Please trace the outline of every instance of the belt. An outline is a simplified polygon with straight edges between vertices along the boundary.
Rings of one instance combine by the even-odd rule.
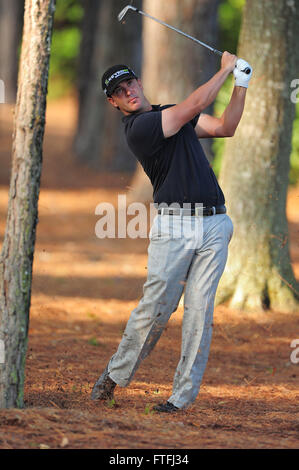
[[[217,206],[201,207],[203,206],[195,207],[190,209],[184,208],[164,208],[158,209],[158,214],[162,215],[166,215],[195,216],[210,216],[218,214],[222,214],[226,213],[226,209],[225,205],[219,205],[221,206]]]

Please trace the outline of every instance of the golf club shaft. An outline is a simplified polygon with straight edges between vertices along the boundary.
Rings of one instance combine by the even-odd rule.
[[[199,44],[208,49],[212,52],[222,57],[223,54],[224,53],[210,46],[180,30],[158,19],[131,5],[127,5],[119,14],[117,19],[121,22],[129,10],[136,11],[134,12],[139,13],[144,16],[149,18],[158,23],[170,29]],[[250,74],[251,72],[251,67],[247,67],[241,71],[247,73],[245,74]]]
[[[193,41],[205,47],[214,53],[220,56],[224,55],[223,54],[222,52],[208,45],[197,39],[166,23],[136,8],[137,9],[134,8],[135,11],[169,28],[184,36]]]

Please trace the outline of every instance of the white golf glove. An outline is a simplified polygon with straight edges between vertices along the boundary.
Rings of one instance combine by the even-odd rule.
[[[242,59],[238,59],[236,63],[235,70],[234,68],[233,72],[235,79],[235,86],[239,86],[247,88],[252,75],[252,67],[246,61]],[[248,70],[245,72],[246,68]]]

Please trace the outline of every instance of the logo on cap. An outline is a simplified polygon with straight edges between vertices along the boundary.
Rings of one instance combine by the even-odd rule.
[[[113,74],[107,79],[105,81],[106,86],[110,85],[109,84],[112,80],[117,78],[122,75],[129,73],[129,71],[128,69],[125,69],[118,71]]]

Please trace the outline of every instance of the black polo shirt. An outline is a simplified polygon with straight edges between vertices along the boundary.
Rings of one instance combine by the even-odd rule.
[[[169,205],[175,202],[183,206],[184,203],[201,203],[205,206],[213,206],[225,204],[224,196],[215,175],[205,155],[194,129],[196,125],[199,115],[185,125],[174,135],[168,138],[163,136],[161,110],[174,105],[153,105],[152,110],[123,117],[126,137],[130,148],[143,167],[153,186],[153,194],[154,202],[158,204],[165,203]]]

